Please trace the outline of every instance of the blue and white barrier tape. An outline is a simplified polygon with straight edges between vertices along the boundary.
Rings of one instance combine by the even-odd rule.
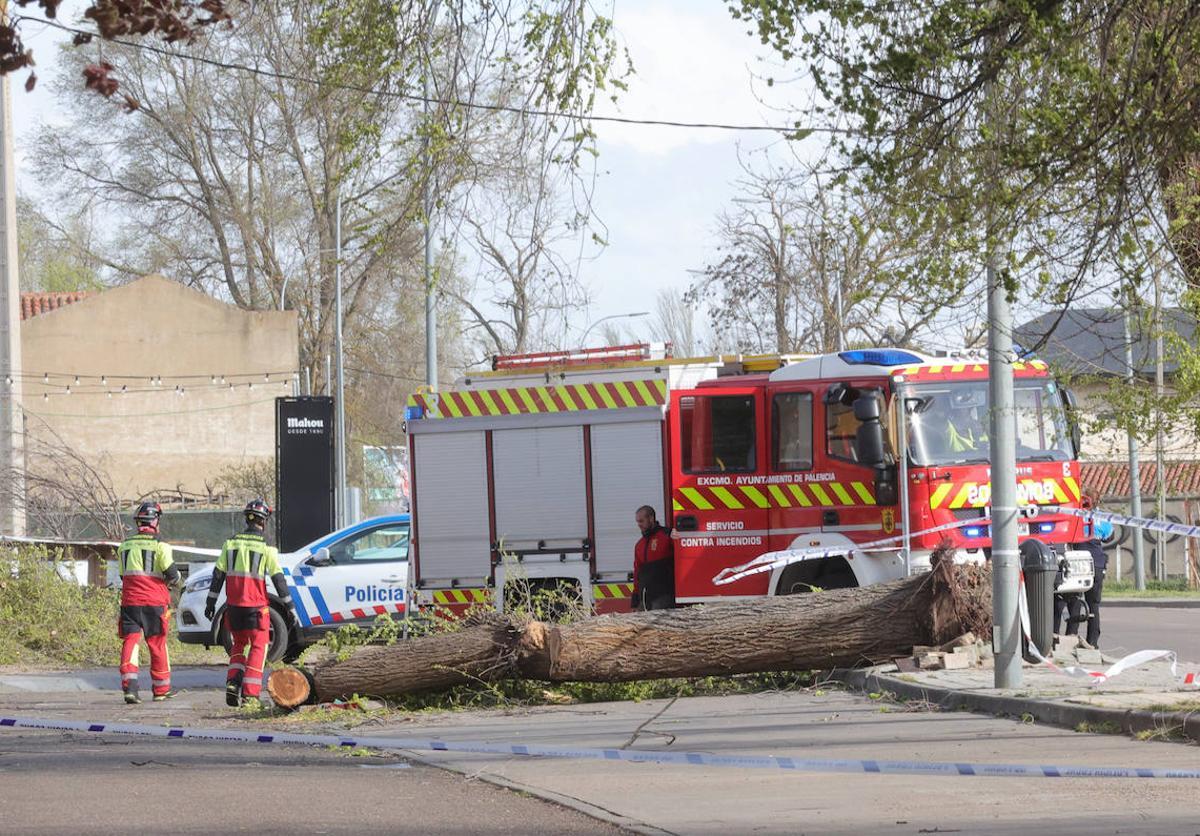
[[[1200,526],[1193,526],[1154,518],[1136,517],[1092,509],[1084,509],[1056,506],[1044,506],[1040,510],[1049,513],[1058,513],[1080,517],[1086,522],[1107,521],[1122,526],[1161,532],[1171,535],[1193,538],[1200,538]]]
[[[0,728],[63,731],[198,740],[229,743],[318,745],[354,748],[360,747],[517,756],[719,767],[773,769],[803,772],[869,774],[906,774],[988,777],[1200,779],[1200,770],[1140,768],[873,760],[807,759],[774,756],[720,755],[698,752],[670,752],[453,741],[390,737],[356,737],[278,732],[250,732],[125,724],[112,724],[0,716]]]

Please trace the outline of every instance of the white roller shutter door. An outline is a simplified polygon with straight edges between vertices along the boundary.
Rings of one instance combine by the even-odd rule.
[[[416,499],[419,572],[421,579],[485,578],[490,575],[490,548],[485,435],[480,431],[421,435],[415,439]]]
[[[578,426],[494,430],[492,441],[497,538],[513,548],[532,548],[540,540],[548,541],[548,545],[579,545],[588,535],[582,428]]]
[[[640,534],[634,520],[636,509],[642,505],[650,505],[655,508],[660,521],[665,520],[662,445],[662,425],[659,420],[633,423],[592,426],[591,442],[594,520],[595,530],[596,570],[598,574],[632,571],[633,549]]]

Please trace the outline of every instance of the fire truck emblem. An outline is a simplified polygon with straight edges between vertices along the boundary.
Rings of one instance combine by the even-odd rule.
[[[890,535],[895,529],[895,513],[893,509],[888,508],[881,511],[881,521],[883,532]]]

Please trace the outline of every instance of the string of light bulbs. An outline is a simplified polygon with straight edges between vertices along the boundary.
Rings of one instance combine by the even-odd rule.
[[[109,398],[122,395],[170,392],[181,397],[192,391],[234,390],[241,389],[254,390],[257,382],[262,390],[276,383],[286,390],[292,388],[298,377],[297,370],[284,371],[188,374],[149,375],[111,374],[80,374],[60,372],[20,372],[5,377],[6,388],[3,394],[7,395],[14,388],[14,377],[24,384],[33,383],[49,391],[32,392],[26,395],[48,400],[52,397],[80,395],[104,395]]]

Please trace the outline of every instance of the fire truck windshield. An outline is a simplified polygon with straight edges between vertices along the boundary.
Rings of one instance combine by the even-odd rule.
[[[910,459],[917,465],[946,465],[989,462],[990,453],[987,381],[957,381],[910,385],[901,392],[907,403]],[[1054,381],[1045,379],[1018,379],[1013,382],[1016,410],[1017,460],[1026,462],[1047,461],[1067,461],[1075,458],[1061,395]]]

